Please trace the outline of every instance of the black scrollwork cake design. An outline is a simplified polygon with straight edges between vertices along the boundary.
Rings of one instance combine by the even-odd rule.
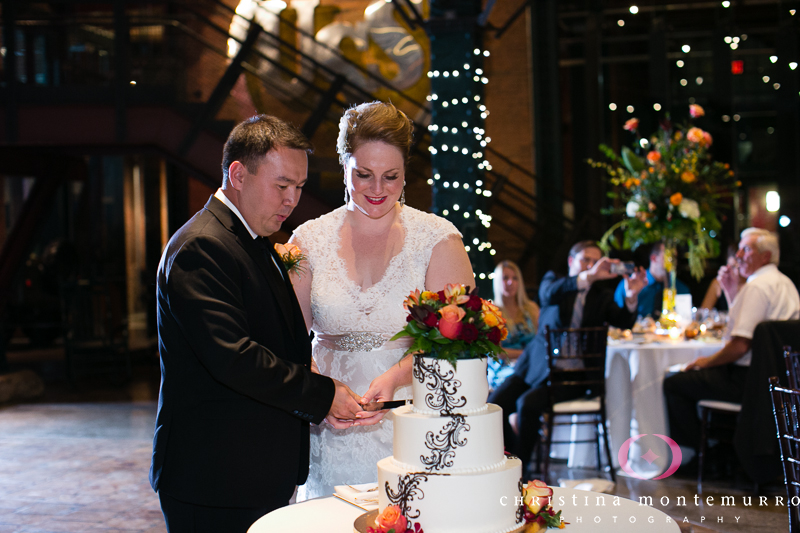
[[[431,392],[425,395],[425,404],[430,409],[438,411],[443,415],[450,415],[454,409],[464,407],[467,401],[464,396],[456,397],[458,390],[462,381],[455,379],[455,373],[452,369],[445,371],[441,368],[438,360],[434,359],[427,365],[424,358],[418,355],[414,359],[413,377],[420,383],[425,385]]]
[[[385,484],[385,488],[388,499],[393,505],[397,505],[400,509],[401,513],[408,519],[414,519],[419,518],[420,514],[418,508],[412,513],[410,502],[424,499],[424,492],[419,486],[420,483],[428,480],[428,475],[423,473],[411,473],[399,478],[397,492],[393,491],[388,481]]]
[[[412,508],[411,502],[424,499],[424,491],[419,487],[420,483],[428,481],[429,476],[449,476],[449,474],[439,473],[409,473],[399,478],[398,483],[397,491],[393,491],[388,481],[385,484],[385,488],[386,494],[391,504],[398,506],[402,514],[409,520],[420,518],[420,511],[416,508]]]
[[[463,438],[460,433],[469,431],[471,427],[467,424],[464,415],[448,415],[452,418],[439,432],[437,436],[433,431],[426,432],[426,438],[425,445],[431,452],[429,456],[421,455],[420,458],[422,464],[426,465],[428,471],[440,470],[447,468],[452,467],[456,448],[465,446],[469,440],[464,436]]]
[[[520,495],[520,503],[516,512],[516,520],[517,524],[521,523],[524,519],[525,512],[525,508],[524,499],[522,498],[523,492],[524,483],[521,477],[518,483],[518,488]]]

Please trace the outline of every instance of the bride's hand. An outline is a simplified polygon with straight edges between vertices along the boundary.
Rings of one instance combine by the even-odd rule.
[[[347,420],[339,419],[329,414],[325,419],[330,425],[336,429],[345,429],[349,428],[355,424],[355,420]]]
[[[379,402],[392,400],[396,386],[395,376],[391,369],[373,380],[368,390],[362,397],[360,402],[363,407],[372,402]],[[382,419],[389,410],[379,410],[375,411],[366,411],[358,413],[356,422],[352,425],[357,426],[364,426],[376,424]]]
[[[397,385],[391,370],[380,375],[372,381],[367,391],[362,397],[360,403],[366,405],[372,402],[379,402],[392,400]]]

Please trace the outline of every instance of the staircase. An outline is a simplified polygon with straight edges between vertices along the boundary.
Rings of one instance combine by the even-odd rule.
[[[21,60],[3,62],[0,115],[0,150],[68,153],[77,156],[93,153],[149,153],[158,155],[212,188],[220,183],[219,161],[223,143],[233,124],[256,112],[273,113],[299,125],[318,149],[311,159],[307,191],[285,230],[332,209],[341,203],[341,174],[334,149],[338,123],[342,110],[355,103],[386,98],[405,111],[417,124],[413,162],[407,174],[409,204],[426,210],[430,205],[428,142],[429,106],[322,42],[284,17],[275,23],[253,24],[237,15],[232,7],[218,0],[167,1],[135,8],[114,1],[92,3],[96,10],[73,12],[62,6],[6,9],[3,30],[18,35],[5,48]],[[497,242],[498,256],[523,262],[533,255],[541,228],[541,214],[547,211],[535,201],[536,176],[490,146],[485,151],[493,169],[485,173],[494,233],[502,235]],[[231,20],[238,21],[240,31],[231,36]],[[7,238],[4,247],[15,245]]]

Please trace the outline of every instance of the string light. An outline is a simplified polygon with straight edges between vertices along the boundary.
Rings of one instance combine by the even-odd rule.
[[[445,157],[449,168],[446,173],[441,166],[445,179],[436,169],[437,161],[433,160],[434,169],[428,183],[434,187],[434,198],[437,189],[449,192],[437,200],[439,214],[458,224],[457,219],[462,221],[475,220],[483,231],[491,226],[491,217],[476,208],[493,195],[485,187],[481,172],[493,170],[491,164],[484,156],[483,150],[491,141],[479,121],[488,117],[490,113],[483,101],[482,90],[490,82],[481,65],[473,65],[492,55],[488,50],[474,48],[469,56],[477,59],[455,64],[464,69],[441,68],[444,64],[438,64],[439,69],[432,68],[428,75],[431,80],[431,93],[425,100],[438,103],[438,113],[434,112],[434,121],[426,127],[431,134],[430,154]],[[491,245],[480,246],[480,241],[464,246],[475,266],[477,279],[487,279],[491,273],[479,271],[494,263],[486,257],[480,258],[477,254],[493,255]],[[454,163],[458,169],[458,181],[446,179],[452,172]],[[464,162],[452,158],[465,158]]]

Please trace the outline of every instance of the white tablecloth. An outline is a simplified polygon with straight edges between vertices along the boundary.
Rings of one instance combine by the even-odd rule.
[[[554,487],[554,506],[570,524],[566,530],[572,533],[595,533],[599,531],[613,531],[617,533],[679,533],[679,526],[669,516],[657,509],[619,497],[619,505],[615,505],[615,497],[607,494]],[[353,531],[353,522],[365,511],[333,497],[312,500],[288,506],[265,515],[250,527],[248,533],[349,533]]]
[[[606,400],[611,452],[615,466],[619,466],[617,456],[621,447],[629,438],[641,434],[646,435],[631,444],[628,456],[628,465],[632,471],[643,477],[657,476],[666,471],[672,457],[667,442],[653,435],[670,436],[662,387],[665,373],[670,366],[688,362],[698,357],[712,354],[724,346],[721,341],[708,342],[695,340],[684,341],[642,344],[628,343],[608,344],[606,363]],[[653,454],[648,454],[648,450],[652,450]]]

